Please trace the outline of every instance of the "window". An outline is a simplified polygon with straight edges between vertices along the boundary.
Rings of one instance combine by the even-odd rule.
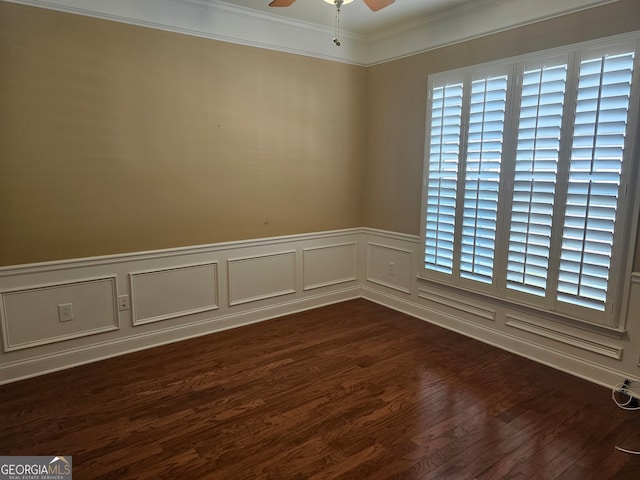
[[[434,75],[429,78],[429,91],[422,231],[424,254],[421,275],[426,278],[599,324],[614,326],[628,269],[627,252],[632,246],[634,225],[638,199],[630,199],[628,184],[635,185],[638,167],[630,160],[635,141],[638,89],[634,76],[638,61],[636,39],[596,44],[492,64]]]

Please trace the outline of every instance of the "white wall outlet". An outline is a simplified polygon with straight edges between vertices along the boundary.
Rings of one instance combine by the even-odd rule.
[[[65,322],[73,320],[74,317],[73,312],[73,303],[68,303],[64,304],[58,304],[59,322]]]
[[[395,264],[394,262],[388,262],[387,269],[387,273],[392,276],[395,276],[396,273]]]
[[[129,296],[125,294],[126,295],[122,295],[118,296],[118,307],[119,311],[124,311],[129,310]]]

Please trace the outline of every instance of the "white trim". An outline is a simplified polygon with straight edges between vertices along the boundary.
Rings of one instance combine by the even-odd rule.
[[[299,242],[358,234],[362,233],[362,228],[350,228],[348,229],[336,230],[251,239],[162,249],[87,257],[82,258],[58,260],[7,266],[0,266],[0,280],[4,277],[14,277],[18,275],[27,275],[36,273],[57,272],[67,269],[71,270],[84,267],[119,264],[125,261],[133,262],[147,260],[156,260],[179,256],[190,256],[200,254],[208,254],[220,252],[232,249],[245,249]]]
[[[402,233],[379,229],[367,227],[363,227],[361,232],[368,234],[373,235],[377,237],[383,237],[395,240],[399,240],[413,243],[418,244],[420,243],[420,236],[418,235]]]
[[[630,131],[636,134],[635,142],[631,147],[629,154],[629,158],[637,160],[631,162],[632,170],[630,174],[631,178],[635,177],[635,183],[628,184],[626,193],[627,197],[626,205],[632,204],[633,206],[627,214],[625,224],[627,231],[626,238],[633,239],[630,244],[625,247],[630,251],[635,250],[638,240],[637,232],[639,232],[640,214],[640,165],[637,159],[640,158],[640,121],[638,117],[640,114],[640,100],[630,106],[630,116],[631,120],[629,125]],[[629,283],[625,282],[624,286],[624,292],[622,296],[623,302],[620,309],[620,314],[628,319],[629,313],[628,306],[631,293],[630,294],[632,284],[640,278],[640,273],[634,273],[634,255],[629,255],[625,267],[625,271],[631,271],[631,278]],[[632,96],[634,88],[636,92],[636,98],[640,99],[640,69],[636,69],[633,73],[633,77]],[[640,37],[636,42],[636,55],[640,55]]]
[[[618,0],[587,1],[577,0],[537,0],[536,2],[515,0],[477,0],[462,7],[454,7],[438,14],[427,17],[371,37],[368,44],[368,56],[365,62],[366,66],[378,65],[488,36],[597,7],[617,2]]]
[[[338,49],[331,41],[335,33],[332,28],[303,21],[295,21],[273,14],[265,14],[253,9],[246,8],[219,1],[149,0],[135,0],[135,5],[129,0],[0,0],[6,2],[26,5],[105,20],[241,45],[289,53],[362,66],[366,44],[364,36],[342,31],[343,45]]]
[[[371,277],[367,277],[367,281],[378,285],[398,291],[406,294],[409,295],[411,294],[411,290],[399,286],[382,280]]]
[[[623,348],[611,346],[600,342],[591,341],[553,328],[542,326],[527,319],[513,315],[506,315],[506,320],[505,325],[542,337],[591,352],[619,360],[622,358]]]
[[[489,321],[495,322],[496,311],[493,309],[484,308],[452,298],[441,295],[433,291],[430,291],[424,288],[418,288],[418,297],[425,300],[458,310]]]
[[[580,318],[567,315],[562,313],[547,311],[540,307],[524,302],[511,299],[507,299],[487,294],[483,292],[449,284],[442,283],[429,278],[424,278],[419,275],[415,277],[419,283],[426,283],[438,286],[445,290],[450,290],[451,292],[468,293],[483,297],[490,301],[498,302],[519,309],[523,309],[532,314],[545,315],[554,320],[588,332],[596,333],[618,339],[622,337],[626,331],[623,327],[611,327],[595,323],[591,323]]]
[[[413,253],[412,250],[397,247],[379,243],[370,241],[371,242],[367,242],[367,245],[381,248],[399,252],[402,253],[411,255]]]

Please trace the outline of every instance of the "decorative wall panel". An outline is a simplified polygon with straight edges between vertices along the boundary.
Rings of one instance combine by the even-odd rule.
[[[326,286],[353,281],[357,280],[357,242],[303,249],[303,274],[304,290],[309,290]]]
[[[138,325],[160,321],[186,315],[214,310],[218,308],[218,264],[214,263],[191,265],[131,273],[131,284],[133,315],[133,324]]]
[[[4,350],[7,352],[110,331],[118,329],[118,319],[116,307],[116,284],[115,277],[106,277],[68,282],[47,284],[1,292],[0,319],[2,326]],[[63,319],[60,312],[61,306],[68,306],[69,318]]]
[[[229,305],[233,306],[289,294],[296,293],[296,256],[295,251],[289,251],[250,257],[230,259],[228,263],[228,281]]]
[[[367,281],[388,287],[409,294],[411,293],[412,277],[412,252],[401,248],[370,242],[367,246]]]

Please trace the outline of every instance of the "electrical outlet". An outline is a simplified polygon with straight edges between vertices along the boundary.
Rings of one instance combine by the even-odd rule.
[[[393,262],[388,262],[387,271],[388,274],[392,276],[396,275],[395,274],[395,263]]]
[[[73,303],[68,303],[64,304],[58,304],[59,322],[65,322],[70,321],[74,319],[73,310]]]
[[[118,307],[119,311],[124,311],[129,310],[129,296],[125,294],[126,295],[122,295],[118,296]]]

